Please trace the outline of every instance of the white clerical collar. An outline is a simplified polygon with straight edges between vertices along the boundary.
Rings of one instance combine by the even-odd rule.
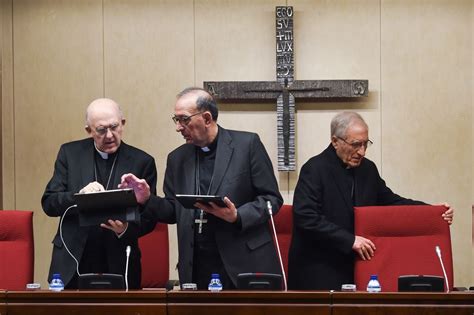
[[[217,146],[218,133],[217,133],[213,141],[209,144],[207,146],[201,147],[200,148],[203,152],[207,153],[211,151],[211,150],[215,150],[215,149]]]
[[[96,144],[94,141],[94,146],[96,150],[102,158],[102,159],[106,159],[104,160],[108,159],[109,154],[105,152],[101,151],[97,148]]]

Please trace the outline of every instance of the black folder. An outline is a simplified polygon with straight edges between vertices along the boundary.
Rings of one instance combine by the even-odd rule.
[[[78,209],[80,226],[87,226],[100,225],[100,223],[107,223],[108,219],[119,220],[123,222],[140,222],[140,214],[138,208],[138,204],[133,189],[117,189],[98,192],[86,193],[80,194],[78,193],[74,195]]]
[[[190,195],[176,194],[175,196],[178,201],[183,205],[183,207],[190,209],[195,209],[194,204],[198,202],[206,204],[208,204],[211,202],[215,203],[218,206],[222,207],[226,207],[226,205],[223,199],[224,198],[220,196],[210,195]]]

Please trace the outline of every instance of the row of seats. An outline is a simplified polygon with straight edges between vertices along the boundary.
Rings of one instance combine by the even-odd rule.
[[[439,206],[389,206],[387,207],[355,207],[355,233],[373,240],[378,248],[375,257],[369,261],[356,260],[355,269],[355,283],[358,289],[364,289],[371,274],[377,274],[383,287],[383,291],[397,291],[398,275],[431,275],[444,276],[434,247],[439,246],[442,250],[445,269],[452,289],[453,269],[451,243],[449,226],[440,218],[445,209]],[[33,282],[34,264],[34,249],[32,219],[33,212],[29,211],[5,210],[0,212],[0,289],[24,290],[26,283]],[[139,243],[142,253],[142,286],[150,288],[155,287],[165,287],[169,278],[169,249],[168,228],[167,224],[157,224],[153,232],[139,239]],[[288,272],[288,255],[293,225],[292,205],[283,205],[274,219],[285,272]]]
[[[0,289],[13,290],[24,290],[27,283],[32,283],[34,278],[34,247],[33,224],[33,211],[7,210],[0,210]],[[169,255],[168,228],[166,224],[157,224],[152,232],[145,236],[139,239],[139,245],[142,251],[142,287],[165,287],[169,277]]]

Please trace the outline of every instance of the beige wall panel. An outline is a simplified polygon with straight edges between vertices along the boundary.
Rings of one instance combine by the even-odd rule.
[[[4,7],[4,1],[0,1],[0,105],[3,104],[2,93],[3,80],[2,73],[2,65],[3,47],[4,37],[3,31],[4,29],[3,22],[5,18],[4,13],[5,8]],[[0,180],[1,178],[0,187],[0,208],[3,208],[3,164],[0,168]],[[0,158],[3,162],[3,140],[0,136]],[[3,109],[0,113],[0,129],[3,135],[2,123]]]
[[[380,8],[379,1],[372,0],[362,1],[292,1],[288,4],[295,6],[295,50],[296,78],[301,80],[346,79],[369,79],[369,97],[347,102],[317,103],[305,103],[297,105],[297,162],[299,170],[308,159],[318,154],[328,146],[330,139],[329,125],[331,120],[336,113],[345,110],[357,111],[366,119],[370,129],[370,138],[376,144],[367,151],[367,157],[371,159],[380,167],[380,152],[381,148],[380,129],[380,108],[379,104],[380,86],[380,34],[379,29],[380,23],[379,16]],[[296,173],[292,178],[290,184],[290,193],[292,194],[296,185],[297,179]]]
[[[126,131],[124,135],[125,141],[146,151],[155,157],[158,170],[158,179],[157,188],[158,194],[163,195],[162,186],[168,153],[183,143],[181,135],[176,132],[171,117],[174,112],[175,95],[184,87],[194,85],[194,72],[193,3],[189,1],[106,1],[104,8],[105,50],[105,94],[119,102],[127,119]],[[175,269],[177,261],[177,241],[175,225],[169,225],[170,245],[170,279],[178,279]]]
[[[472,285],[472,264],[470,254],[465,254],[471,251],[471,221],[472,143],[467,137],[472,134],[471,66],[471,30],[470,1],[449,1],[383,1],[381,13],[382,53],[382,155],[383,175],[393,190],[403,195],[433,203],[446,200],[457,209],[455,222],[451,229],[454,253],[455,275],[454,285]]]
[[[11,1],[2,0],[1,5],[2,9],[0,23],[2,27],[1,57],[2,59],[1,63],[2,79],[1,85],[2,93],[1,99],[2,107],[1,122],[2,134],[2,203],[3,209],[15,209],[15,191],[13,183],[15,182],[14,137],[14,109],[13,104],[14,100],[13,93],[13,53],[12,38],[13,34],[12,5]]]
[[[53,172],[53,166],[60,144],[87,136],[84,130],[84,114],[87,104],[94,98],[102,95],[102,6],[100,1],[45,1],[32,0],[28,1],[14,1],[13,15],[14,25],[14,52],[15,136],[15,150],[16,208],[34,210],[35,262],[35,281],[40,282],[45,286],[45,281],[50,262],[51,242],[57,228],[58,219],[46,217],[42,210],[40,200],[45,187]]]
[[[285,1],[221,1],[196,1],[195,6],[196,14],[195,41],[196,49],[195,61],[196,77],[195,84],[202,87],[203,81],[272,81],[276,80],[275,59],[275,7],[279,5],[285,5]],[[278,174],[277,167],[277,144],[276,101],[262,104],[220,104],[219,124],[226,128],[249,131],[258,133],[272,161],[283,197],[287,200],[287,185],[284,180],[287,173]]]
[[[474,3],[471,2],[471,48],[470,47],[471,53],[471,80],[470,78],[471,86],[471,136],[472,156],[474,159],[474,112],[473,114],[474,108],[474,56],[473,52],[474,42]],[[472,231],[472,250],[471,271],[472,269],[471,283],[474,283],[474,211],[470,214],[472,215],[472,227],[471,225]],[[471,203],[474,209],[474,167],[471,166]]]

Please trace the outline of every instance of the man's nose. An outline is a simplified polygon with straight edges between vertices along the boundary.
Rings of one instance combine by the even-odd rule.
[[[107,128],[106,131],[106,138],[112,138],[113,136],[112,130],[109,128]]]
[[[180,122],[178,122],[180,121],[176,122],[176,127],[175,125],[176,129],[176,132],[181,132],[184,128]]]
[[[361,145],[359,149],[357,151],[358,154],[362,156],[366,156],[365,155],[367,148],[365,145]]]

